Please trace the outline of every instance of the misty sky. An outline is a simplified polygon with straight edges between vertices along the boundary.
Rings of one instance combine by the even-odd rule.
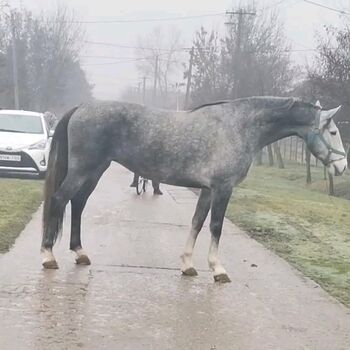
[[[78,20],[85,21],[120,19],[147,19],[180,16],[202,15],[222,13],[232,8],[232,4],[245,3],[245,1],[219,0],[177,0],[173,1],[149,0],[68,0],[8,0],[9,4],[14,7],[23,6],[36,12],[53,10],[60,5],[66,5],[75,12]],[[117,99],[122,91],[128,86],[136,86],[139,80],[139,75],[136,69],[135,62],[124,62],[135,57],[135,50],[131,49],[111,47],[100,45],[86,44],[82,52],[81,61],[91,83],[95,85],[94,90],[95,97],[106,99]],[[95,24],[83,24],[86,34],[86,40],[134,46],[136,45],[138,36],[152,31],[153,27],[160,26],[165,32],[175,28],[181,32],[183,47],[190,47],[195,32],[202,25],[209,30],[214,29],[223,32],[225,27],[224,23],[227,18],[223,15],[177,21]],[[343,21],[338,13],[310,4],[302,0],[255,0],[258,7],[274,8],[280,12],[280,18],[285,25],[286,35],[293,49],[300,50],[316,47],[315,30],[322,31],[323,25],[330,24],[339,25]],[[350,12],[349,0],[313,0],[318,3]],[[308,51],[293,52],[293,59],[300,64],[311,63],[313,53]],[[183,53],[179,59],[188,61],[188,53]],[[177,80],[181,82],[182,75],[180,73]]]

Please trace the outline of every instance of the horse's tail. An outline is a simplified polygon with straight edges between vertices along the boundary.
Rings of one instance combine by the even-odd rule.
[[[48,162],[44,191],[43,227],[43,234],[42,247],[46,247],[51,248],[53,243],[54,243],[61,232],[64,213],[64,207],[61,211],[53,202],[53,197],[56,192],[64,180],[67,174],[68,164],[68,135],[67,130],[70,119],[78,107],[74,107],[63,116],[57,125],[52,139]]]

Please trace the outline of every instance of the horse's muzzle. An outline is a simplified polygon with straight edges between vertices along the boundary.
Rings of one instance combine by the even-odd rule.
[[[341,170],[339,170],[338,167],[335,166],[334,169],[335,167],[335,176],[341,176],[345,171],[347,167],[345,165],[344,168]]]

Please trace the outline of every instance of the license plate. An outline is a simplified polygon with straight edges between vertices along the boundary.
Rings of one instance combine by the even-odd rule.
[[[4,154],[0,155],[0,160],[4,161],[8,161],[19,162],[21,161],[21,156],[19,155],[11,155]]]

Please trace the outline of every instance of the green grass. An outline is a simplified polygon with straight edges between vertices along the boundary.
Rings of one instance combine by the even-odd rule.
[[[33,180],[11,179],[0,178],[0,254],[8,251],[21,231],[22,231],[30,219],[32,214],[39,206],[42,200],[42,189],[43,185],[42,181]]]
[[[307,276],[319,283],[322,287],[344,304],[350,307],[350,201],[345,198],[350,198],[350,175],[345,175],[340,178],[335,178],[335,193],[343,198],[328,197],[326,183],[323,179],[323,170],[319,168],[312,168],[313,182],[310,186],[305,184],[305,167],[297,164],[287,164],[287,169],[282,170],[274,168],[260,167],[254,167],[250,172],[246,180],[240,185],[230,203],[227,214],[230,219],[244,229],[255,239],[285,259]]]

